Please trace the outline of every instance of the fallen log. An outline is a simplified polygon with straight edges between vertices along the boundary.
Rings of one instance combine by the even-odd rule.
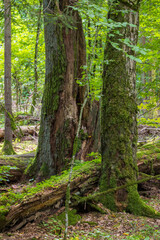
[[[58,184],[55,178],[51,185],[43,190],[35,194],[31,195],[26,195],[25,199],[20,199],[20,202],[15,202],[15,205],[12,205],[10,209],[5,212],[0,212],[0,231],[8,230],[7,229],[12,227],[12,230],[16,230],[22,227],[27,223],[35,220],[43,215],[43,212],[49,209],[54,213],[56,213],[60,207],[64,206],[68,177],[65,176],[65,181],[64,179]],[[100,176],[100,162],[90,162],[87,170],[81,167],[78,173],[76,172],[77,170],[73,172],[74,176],[71,185],[71,195],[81,197],[87,197],[84,199],[93,199],[92,195],[97,189]],[[72,198],[71,201],[74,206],[75,197]],[[137,183],[141,183],[145,181],[143,180],[139,179]],[[85,202],[81,205],[81,208],[85,206]],[[149,179],[151,177],[147,177],[145,180]],[[88,198],[88,193],[91,198]],[[79,201],[78,204],[82,202],[83,201]],[[155,179],[152,176],[151,179]],[[3,193],[7,195],[7,193]]]
[[[151,175],[158,175],[160,172],[160,160],[158,159],[149,159],[151,160],[143,161],[138,162],[138,168],[139,172],[145,173]]]
[[[32,136],[38,136],[39,129],[39,125],[37,126],[38,125],[35,125],[31,126],[21,126],[16,129],[13,133],[13,136],[14,138],[19,137],[31,135]],[[3,140],[4,138],[4,129],[0,129],[0,140]]]
[[[15,166],[18,168],[10,171],[9,181],[13,182],[19,181],[23,174],[31,159],[35,157],[35,152],[31,152],[33,153],[29,153],[17,155],[13,155],[2,157],[4,156],[0,156],[0,166],[7,166],[7,165],[11,166]],[[159,159],[150,159],[152,160],[143,161],[139,161],[138,164],[138,168],[139,172],[145,173],[151,175],[158,175],[160,172],[160,163]]]
[[[18,155],[0,156],[0,166],[13,166],[18,167],[15,169],[11,169],[9,172],[9,176],[8,174],[7,180],[10,182],[15,182],[20,180],[23,175],[25,170],[32,158],[34,158],[35,154],[34,152],[31,153]]]
[[[44,211],[49,208],[51,208],[52,212],[56,212],[58,208],[64,204],[68,178],[66,178],[65,182],[60,184],[57,186],[51,187],[47,189],[42,192],[37,193],[35,196],[31,197],[26,200],[24,200],[20,203],[11,207],[11,208],[7,213],[3,214],[0,211],[0,231],[3,231],[14,226],[14,230],[16,230],[20,228],[28,222],[31,221],[35,220],[37,217],[37,213],[40,217],[42,211]],[[95,169],[95,166],[90,169],[89,173],[82,172],[81,174],[76,177],[75,177],[71,183],[71,194],[85,195],[86,194],[84,193],[93,192],[98,183],[100,174],[100,164],[97,164]]]

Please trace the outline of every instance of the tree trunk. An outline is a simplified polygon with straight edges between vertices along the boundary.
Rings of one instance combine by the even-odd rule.
[[[12,130],[11,123],[12,107],[11,87],[11,2],[10,0],[6,0],[4,1],[5,15],[5,59],[5,71],[4,78],[5,98],[5,131],[4,144],[2,150],[3,153],[6,154],[13,154],[14,152],[12,145]]]
[[[103,77],[102,112],[102,173],[100,183],[100,189],[103,191],[136,181],[137,175],[136,148],[137,142],[137,126],[136,117],[137,109],[135,89],[136,75],[136,64],[133,58],[135,54],[132,48],[123,43],[124,39],[129,39],[132,46],[136,46],[138,35],[138,17],[139,1],[131,1],[115,0],[113,1],[109,1],[109,8],[108,19],[118,24],[120,26],[116,29],[121,34],[118,34],[114,29],[109,32],[105,50],[105,59]],[[146,215],[150,216],[154,211],[144,204],[140,198],[137,189],[137,185],[130,186],[125,189],[121,189],[113,193],[107,194],[101,199],[105,206],[115,211],[119,210],[121,211],[125,210],[138,215]],[[130,59],[126,54],[131,55]],[[120,48],[124,51],[118,49]]]
[[[35,159],[34,166],[31,171],[35,170],[36,173],[40,172],[42,176],[47,176],[58,173],[63,169],[64,169],[69,162],[72,155],[73,145],[78,123],[80,108],[84,99],[85,87],[79,87],[75,80],[82,77],[83,68],[81,67],[86,64],[85,42],[81,19],[78,12],[68,7],[72,5],[69,0],[60,0],[59,3],[56,1],[44,0],[43,4],[45,16],[44,17],[46,53],[46,69],[45,84],[42,104],[41,121],[37,154]],[[91,123],[88,131],[89,124],[87,121],[88,115],[90,115],[89,104],[85,108],[83,115],[81,136],[85,139],[79,149],[83,148],[87,149],[87,146],[91,146],[91,142],[93,142],[93,129],[92,124],[95,120],[90,118]]]

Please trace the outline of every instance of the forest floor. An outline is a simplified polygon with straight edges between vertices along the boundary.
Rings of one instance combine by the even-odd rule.
[[[151,219],[151,218],[135,216],[124,212],[116,213],[107,210],[108,214],[102,214],[98,212],[80,213],[81,218],[75,226],[69,226],[69,235],[68,239],[77,240],[92,240],[101,239],[118,240],[122,239],[125,240],[130,239],[139,240],[156,240],[160,239],[160,219]],[[5,240],[37,240],[35,239],[44,240],[54,240],[63,239],[64,230],[64,226],[55,220],[53,215],[44,214],[42,217],[33,222],[29,223],[22,228],[18,230],[14,231],[12,229],[6,232],[0,234],[0,239]],[[37,139],[31,140],[24,140],[20,142],[14,142],[14,148],[17,154],[21,154],[29,152],[35,150],[37,145]],[[149,196],[146,197],[142,196],[143,200],[149,205],[155,209],[160,212],[160,193],[159,189],[156,193],[155,189],[152,194],[152,190]],[[24,184],[18,183],[14,183],[12,188],[19,188],[19,186],[24,187]],[[0,144],[1,149],[2,144]]]
[[[114,213],[108,210],[108,214],[103,214],[96,212],[92,212],[80,214],[82,218],[77,224],[73,226],[69,226],[69,235],[68,239],[77,240],[81,239],[86,240],[108,239],[111,240],[127,239],[146,240],[156,240],[160,239],[160,219],[154,219],[143,217],[134,216],[134,215],[123,212],[118,213]],[[59,227],[59,228],[52,215],[48,216],[44,215],[41,219],[32,223],[28,223],[26,226],[21,229],[14,232],[10,231],[0,234],[0,239],[7,240],[15,240],[13,239],[22,240],[37,240],[35,239],[44,240],[54,240],[63,239],[64,228]],[[158,211],[160,211],[160,194],[156,196],[153,196],[149,199],[143,197],[144,201],[155,208]]]

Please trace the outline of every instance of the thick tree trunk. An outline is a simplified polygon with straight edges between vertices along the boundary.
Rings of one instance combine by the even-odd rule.
[[[139,3],[136,1],[127,1],[115,0],[113,1],[109,1],[109,9],[108,18],[118,24],[119,26],[117,30],[120,34],[114,32],[114,28],[110,33],[106,44],[105,55],[105,60],[103,77],[102,112],[102,174],[100,184],[101,191],[105,191],[108,189],[113,188],[136,181],[137,175],[136,150],[137,140],[137,128],[136,117],[137,109],[135,91],[135,84],[136,80],[135,71],[136,64],[132,57],[135,55],[133,49],[128,45],[136,46],[138,35],[138,13]],[[151,209],[144,204],[139,197],[136,185],[116,191],[115,193],[106,194],[101,201],[109,208],[115,211],[119,210],[121,211],[125,210],[138,215],[150,215]],[[129,40],[129,45],[122,43],[124,39]],[[127,58],[126,54],[131,55],[131,58]],[[119,48],[123,49],[123,51],[118,49]],[[117,42],[119,46],[117,47]]]
[[[69,163],[72,153],[74,140],[78,124],[80,108],[84,98],[85,88],[77,86],[76,79],[83,77],[82,76],[82,66],[85,65],[86,60],[85,47],[85,41],[83,32],[81,19],[77,11],[67,8],[72,4],[67,0],[60,0],[58,5],[57,1],[44,0],[45,41],[46,47],[46,73],[42,107],[40,132],[39,135],[39,140],[37,153],[34,164],[31,171],[35,170],[36,173],[40,172],[41,175],[47,176],[58,173]],[[92,138],[93,136],[92,125],[87,129],[89,125],[87,122],[87,118],[90,113],[88,104],[83,113],[82,126],[82,132],[81,134],[89,144],[88,146],[91,146]],[[87,148],[87,144],[85,143],[81,146]]]
[[[5,32],[5,72],[4,77],[5,97],[5,131],[4,144],[2,150],[3,153],[6,154],[13,154],[14,151],[12,147],[12,134],[11,119],[10,115],[12,115],[12,106],[11,87],[11,2],[10,0],[6,0],[4,1],[5,15],[5,28],[4,26]]]

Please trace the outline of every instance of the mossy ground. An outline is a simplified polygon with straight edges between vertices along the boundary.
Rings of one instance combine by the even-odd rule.
[[[160,159],[160,140],[155,140],[157,141],[153,141],[143,145],[144,146],[140,146],[137,153],[137,160],[140,161],[146,161],[146,162],[153,159]]]
[[[78,222],[79,221],[81,220],[81,216],[78,214],[77,213],[75,209],[71,210],[69,210],[68,215],[68,222],[69,226],[72,225],[76,225]],[[60,220],[65,226],[65,212],[64,212],[57,216],[58,220]]]
[[[37,146],[37,141],[35,140],[26,140],[22,141],[19,139],[17,139],[13,141],[12,144],[14,149],[17,154],[22,154],[30,152],[35,151]],[[3,144],[3,142],[1,142],[0,145],[0,149],[2,148]]]
[[[120,236],[116,238],[116,232],[114,237],[113,233],[116,228],[118,232],[120,228],[116,226],[116,222],[112,230],[108,230],[103,232],[103,225],[102,227],[98,220],[98,226],[96,226],[97,231],[95,233],[95,227],[91,228],[91,224],[87,223],[88,219],[82,219],[82,221],[86,221],[86,223],[81,224],[79,230],[77,225],[75,225],[76,228],[73,240],[77,238],[74,237],[79,237],[78,239],[92,239],[91,236],[98,237],[98,233],[99,235],[101,230],[102,234],[100,239],[146,239],[142,236],[151,236],[151,234],[147,234],[150,228],[152,235],[159,236],[156,234],[160,234],[157,229],[157,227],[153,227],[157,225],[156,220],[151,220],[147,218],[140,217],[136,217],[123,213],[119,215],[115,213],[110,214],[112,215],[107,216],[106,215],[106,219],[110,216],[111,219],[115,219],[111,216],[113,215],[120,216],[125,219],[130,217],[138,219],[138,221],[145,221],[141,224],[141,228],[140,232],[137,225],[134,232],[130,225],[134,225],[134,221],[129,222],[130,230],[125,227],[123,233],[120,233]],[[1,221],[5,220],[3,216],[8,212],[10,206],[21,201],[28,196],[28,197],[32,196],[38,192],[42,191],[46,188],[52,186],[56,186],[62,182],[66,182],[68,179],[68,172],[66,170],[61,176],[53,177],[50,179],[36,185],[36,187],[32,184],[27,185],[23,187],[20,191],[16,189],[11,189],[6,193],[1,193],[0,205],[4,208],[0,208],[1,216]],[[83,174],[84,172],[89,174],[89,170],[95,168],[100,167],[100,160],[94,160],[96,161],[89,162],[82,164],[78,161],[76,161],[76,165],[74,169],[73,177]],[[146,160],[146,156],[151,156],[155,157],[158,152],[158,148],[160,145],[160,141],[158,141],[153,143],[149,143],[141,147],[139,153],[145,154],[145,158],[142,158],[142,161]],[[20,151],[24,151],[25,146],[31,145],[31,143],[25,144],[21,148],[18,142]],[[39,239],[43,239],[48,234],[47,231],[44,235],[42,234],[43,238]],[[92,216],[89,221],[96,222]],[[155,222],[150,226],[147,221]],[[153,199],[151,206],[154,207],[154,203],[155,199]],[[120,224],[124,220],[119,218]],[[27,239],[24,235],[23,239]],[[83,229],[86,229],[84,234]],[[103,238],[103,233],[106,238]],[[103,218],[104,214],[100,216]],[[69,227],[70,231],[73,229]],[[16,232],[15,235],[20,233]],[[53,237],[53,233],[50,234]],[[111,238],[107,238],[108,235]],[[5,239],[3,236],[1,239]],[[57,239],[61,239],[59,236]],[[52,240],[53,238],[47,238]],[[103,221],[108,221],[103,219]],[[39,228],[37,224],[36,227]],[[10,239],[15,239],[7,237]],[[157,203],[160,205],[160,202]],[[160,225],[160,222],[157,223]],[[60,231],[63,232],[63,229]],[[29,146],[29,150],[31,149]],[[74,234],[70,232],[72,235]]]
[[[30,183],[30,184],[25,186],[23,190],[23,187],[21,192],[20,190],[18,193],[13,190],[10,189],[7,193],[1,193],[0,200],[1,206],[3,203],[3,207],[7,206],[6,207],[8,210],[10,206],[23,199],[24,198],[32,196],[38,192],[43,191],[45,188],[57,186],[59,184],[64,183],[68,181],[68,171],[64,171],[62,175],[60,176],[54,176],[47,180],[42,182],[43,183],[39,183],[35,186]],[[76,165],[74,168],[73,174],[73,178],[79,176],[80,176],[85,173],[89,174],[89,170],[99,167],[100,169],[100,159],[89,162],[81,163],[79,162],[81,161],[76,161]],[[153,157],[158,153],[158,148],[160,145],[160,141],[156,141],[153,146],[153,143],[147,144],[140,148],[140,151],[137,153],[142,156],[145,150],[145,157],[142,157],[142,161],[146,159],[147,161],[146,156]],[[25,148],[25,146],[28,146],[28,149],[32,149],[29,147],[31,146],[31,142],[27,143],[29,144],[23,143],[22,147],[19,146],[20,150]]]
[[[77,224],[73,226],[69,226],[69,240],[95,240],[93,239],[102,240],[106,239],[111,240],[148,240],[159,240],[160,232],[159,228],[160,224],[159,220],[144,217],[140,217],[129,214],[123,212],[119,213],[114,213],[108,210],[108,214],[102,214],[95,212],[86,213],[81,215],[81,219]],[[5,239],[12,240],[16,239],[21,240],[35,239],[44,240],[44,239],[51,240],[59,240],[63,239],[64,225],[52,215],[50,215],[49,218],[43,217],[40,222],[36,222],[27,224],[24,228],[18,231],[14,232],[7,231],[6,233],[0,233],[0,239]],[[160,201],[156,198],[149,199],[145,198],[144,200],[159,210],[160,206]]]

